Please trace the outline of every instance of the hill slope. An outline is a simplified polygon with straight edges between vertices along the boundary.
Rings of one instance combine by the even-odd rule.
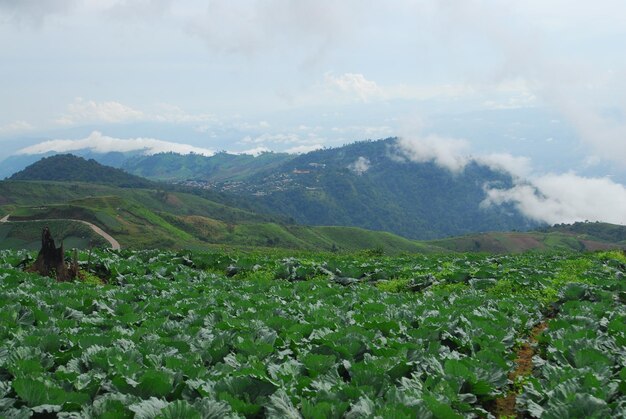
[[[44,158],[30,165],[24,169],[12,175],[8,180],[31,180],[54,181],[75,181],[90,182],[114,185],[124,187],[153,187],[154,183],[144,178],[130,174],[122,170],[107,166],[101,164],[92,159],[89,160],[69,154],[61,154]]]
[[[2,181],[0,185],[0,217],[10,213],[10,221],[77,219],[88,221],[97,225],[117,239],[123,247],[140,248],[201,248],[209,246],[264,247],[273,247],[303,250],[329,251],[333,249],[349,251],[373,248],[379,248],[388,253],[442,251],[427,244],[413,241],[389,233],[368,231],[363,229],[340,227],[309,227],[284,224],[275,218],[224,205],[191,194],[154,189],[122,188],[113,186],[70,182]],[[15,247],[22,243],[35,243],[40,236],[40,231],[25,223],[4,225],[22,229],[11,233],[21,239],[17,242],[0,242],[0,247]],[[61,226],[62,233],[69,226]]]

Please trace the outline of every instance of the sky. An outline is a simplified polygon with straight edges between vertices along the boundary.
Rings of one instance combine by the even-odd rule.
[[[0,0],[0,160],[15,155],[91,148],[96,151],[129,150],[193,152],[209,155],[217,150],[254,153],[270,150],[297,153],[368,139],[398,137],[408,156],[417,161],[433,161],[457,174],[472,160],[512,173],[518,183],[508,191],[486,189],[485,206],[511,202],[531,218],[553,223],[590,219],[626,224],[626,5],[624,0],[503,2],[499,0],[237,0]]]

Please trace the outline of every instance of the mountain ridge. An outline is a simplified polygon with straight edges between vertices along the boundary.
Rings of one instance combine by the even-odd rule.
[[[308,225],[357,227],[371,230],[388,231],[410,239],[427,240],[491,231],[529,230],[541,226],[538,222],[528,219],[511,205],[485,207],[481,205],[486,198],[485,185],[499,185],[503,188],[512,187],[513,181],[511,175],[473,161],[467,164],[462,171],[455,173],[430,161],[414,162],[399,148],[396,137],[387,139],[361,141],[335,148],[326,148],[299,155],[267,152],[255,157],[248,155],[237,155],[221,152],[211,156],[164,153],[147,156],[133,156],[118,161],[123,169],[135,175],[147,176],[153,181],[169,181],[167,189],[176,188],[182,191],[205,195],[215,199],[229,200],[230,205],[240,206],[257,213],[273,214],[288,222]]]

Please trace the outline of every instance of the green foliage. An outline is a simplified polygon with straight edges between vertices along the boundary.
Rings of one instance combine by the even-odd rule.
[[[483,417],[492,400],[516,389],[523,415],[549,417],[618,415],[626,404],[626,366],[622,355],[626,347],[626,308],[616,295],[626,290],[621,274],[625,268],[605,255],[528,254],[492,257],[487,255],[387,256],[320,254],[283,255],[278,253],[131,251],[95,250],[89,267],[107,282],[94,286],[89,282],[55,283],[17,268],[26,254],[0,250],[0,416],[59,415],[154,418],[203,417],[213,418],[251,416],[307,418],[346,417]],[[512,386],[508,382],[519,341],[555,307],[559,310],[539,339],[535,374]],[[79,253],[79,264],[84,270],[88,255]]]
[[[379,281],[376,285],[379,290],[389,292],[394,292],[405,291],[408,289],[409,279],[392,279],[394,280],[383,281]]]

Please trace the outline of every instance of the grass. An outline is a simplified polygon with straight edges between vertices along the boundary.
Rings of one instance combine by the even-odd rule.
[[[44,227],[49,227],[58,247],[62,241],[65,249],[75,248],[86,249],[93,245],[96,247],[109,247],[108,242],[98,235],[89,227],[81,223],[68,221],[40,221],[42,222],[12,223],[8,223],[0,226],[0,249],[21,249],[38,250],[41,246],[41,232]]]

